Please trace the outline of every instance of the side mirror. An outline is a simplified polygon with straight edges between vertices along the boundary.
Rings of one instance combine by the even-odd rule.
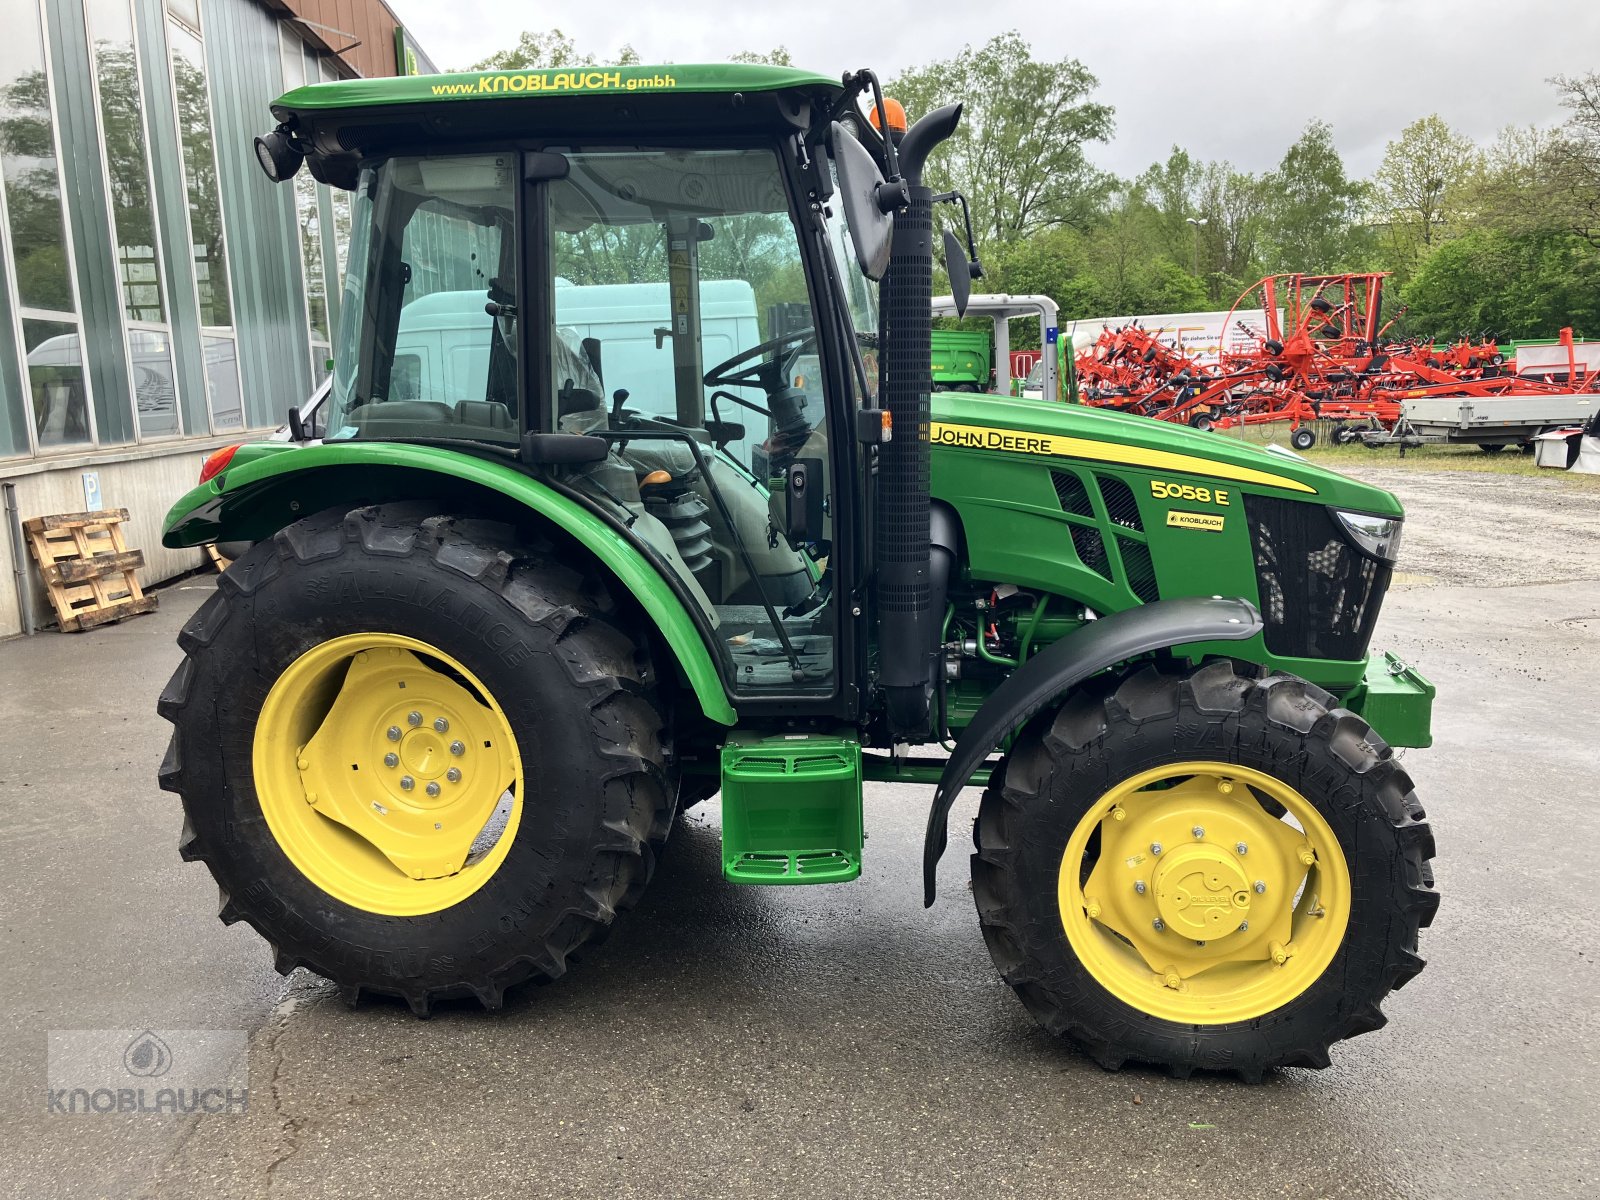
[[[963,316],[971,294],[972,270],[962,246],[954,234],[946,229],[943,234],[944,261],[958,318]]]
[[[864,146],[838,122],[833,122],[831,137],[833,157],[839,181],[839,196],[859,267],[868,278],[881,281],[889,263],[893,222],[892,216],[881,209],[877,192],[885,184],[876,164]]]
[[[291,406],[288,410],[287,423],[291,441],[298,443],[308,440],[307,432],[299,406]]]
[[[823,460],[815,458],[796,459],[788,468],[785,474],[786,507],[785,532],[791,544],[798,546],[820,535],[824,521]]]

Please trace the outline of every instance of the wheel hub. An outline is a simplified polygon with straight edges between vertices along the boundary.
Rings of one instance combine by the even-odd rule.
[[[1113,992],[1140,1010],[1183,1022],[1239,1020],[1261,1015],[1293,998],[1321,973],[1336,951],[1348,920],[1350,885],[1342,850],[1324,819],[1304,797],[1280,780],[1240,765],[1181,763],[1144,772],[1113,788],[1082,818],[1064,849],[1058,893],[1063,925],[1074,954]],[[1273,814],[1281,809],[1295,824]]]
[[[516,804],[505,831],[479,862],[468,858],[508,792],[521,794],[521,767],[515,740],[505,717],[465,668],[425,644],[398,635],[358,633],[320,644],[292,663],[274,685],[258,721],[254,757],[258,800],[278,843],[303,872],[326,891],[366,910],[399,914],[435,911],[472,893],[497,866],[516,826]]]
[[[413,729],[404,736],[401,743],[400,757],[405,770],[418,778],[431,779],[443,774],[447,766],[448,754],[444,740],[431,729]],[[380,746],[378,756],[381,761],[383,751]]]
[[[1164,857],[1155,873],[1155,904],[1168,930],[1196,940],[1215,940],[1235,931],[1248,916],[1251,897],[1250,883],[1234,853],[1221,847],[1204,843],[1182,846]]]

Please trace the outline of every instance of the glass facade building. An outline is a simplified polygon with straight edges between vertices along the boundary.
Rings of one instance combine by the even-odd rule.
[[[22,517],[83,510],[97,496],[101,507],[126,509],[151,583],[196,565],[195,553],[161,550],[158,529],[166,507],[194,481],[200,458],[215,447],[274,427],[325,378],[337,324],[340,271],[350,226],[350,199],[301,173],[289,188],[271,185],[255,163],[252,138],[271,127],[270,100],[305,83],[396,72],[397,52],[411,71],[423,62],[382,0],[0,0],[5,36],[0,39],[0,483]],[[0,584],[0,637],[20,631],[21,593]],[[15,549],[0,534],[0,556],[9,568]]]

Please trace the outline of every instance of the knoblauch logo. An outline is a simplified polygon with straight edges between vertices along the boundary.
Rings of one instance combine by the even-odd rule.
[[[249,1110],[247,1036],[243,1030],[164,1030],[164,1036],[145,1028],[129,1038],[126,1030],[51,1031],[47,1070],[46,1111],[53,1115],[154,1114],[158,1115],[243,1114]]]
[[[123,1063],[129,1074],[144,1078],[155,1078],[167,1074],[172,1065],[172,1055],[169,1047],[151,1031],[145,1030],[136,1035],[128,1045],[123,1054]]]

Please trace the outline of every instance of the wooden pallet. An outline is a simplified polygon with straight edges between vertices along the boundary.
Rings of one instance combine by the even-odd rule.
[[[130,518],[126,509],[38,517],[25,521],[25,530],[55,610],[60,629],[65,632],[81,631],[156,609],[159,598],[144,594],[134,572],[145,564],[141,549],[128,549],[120,526]]]

